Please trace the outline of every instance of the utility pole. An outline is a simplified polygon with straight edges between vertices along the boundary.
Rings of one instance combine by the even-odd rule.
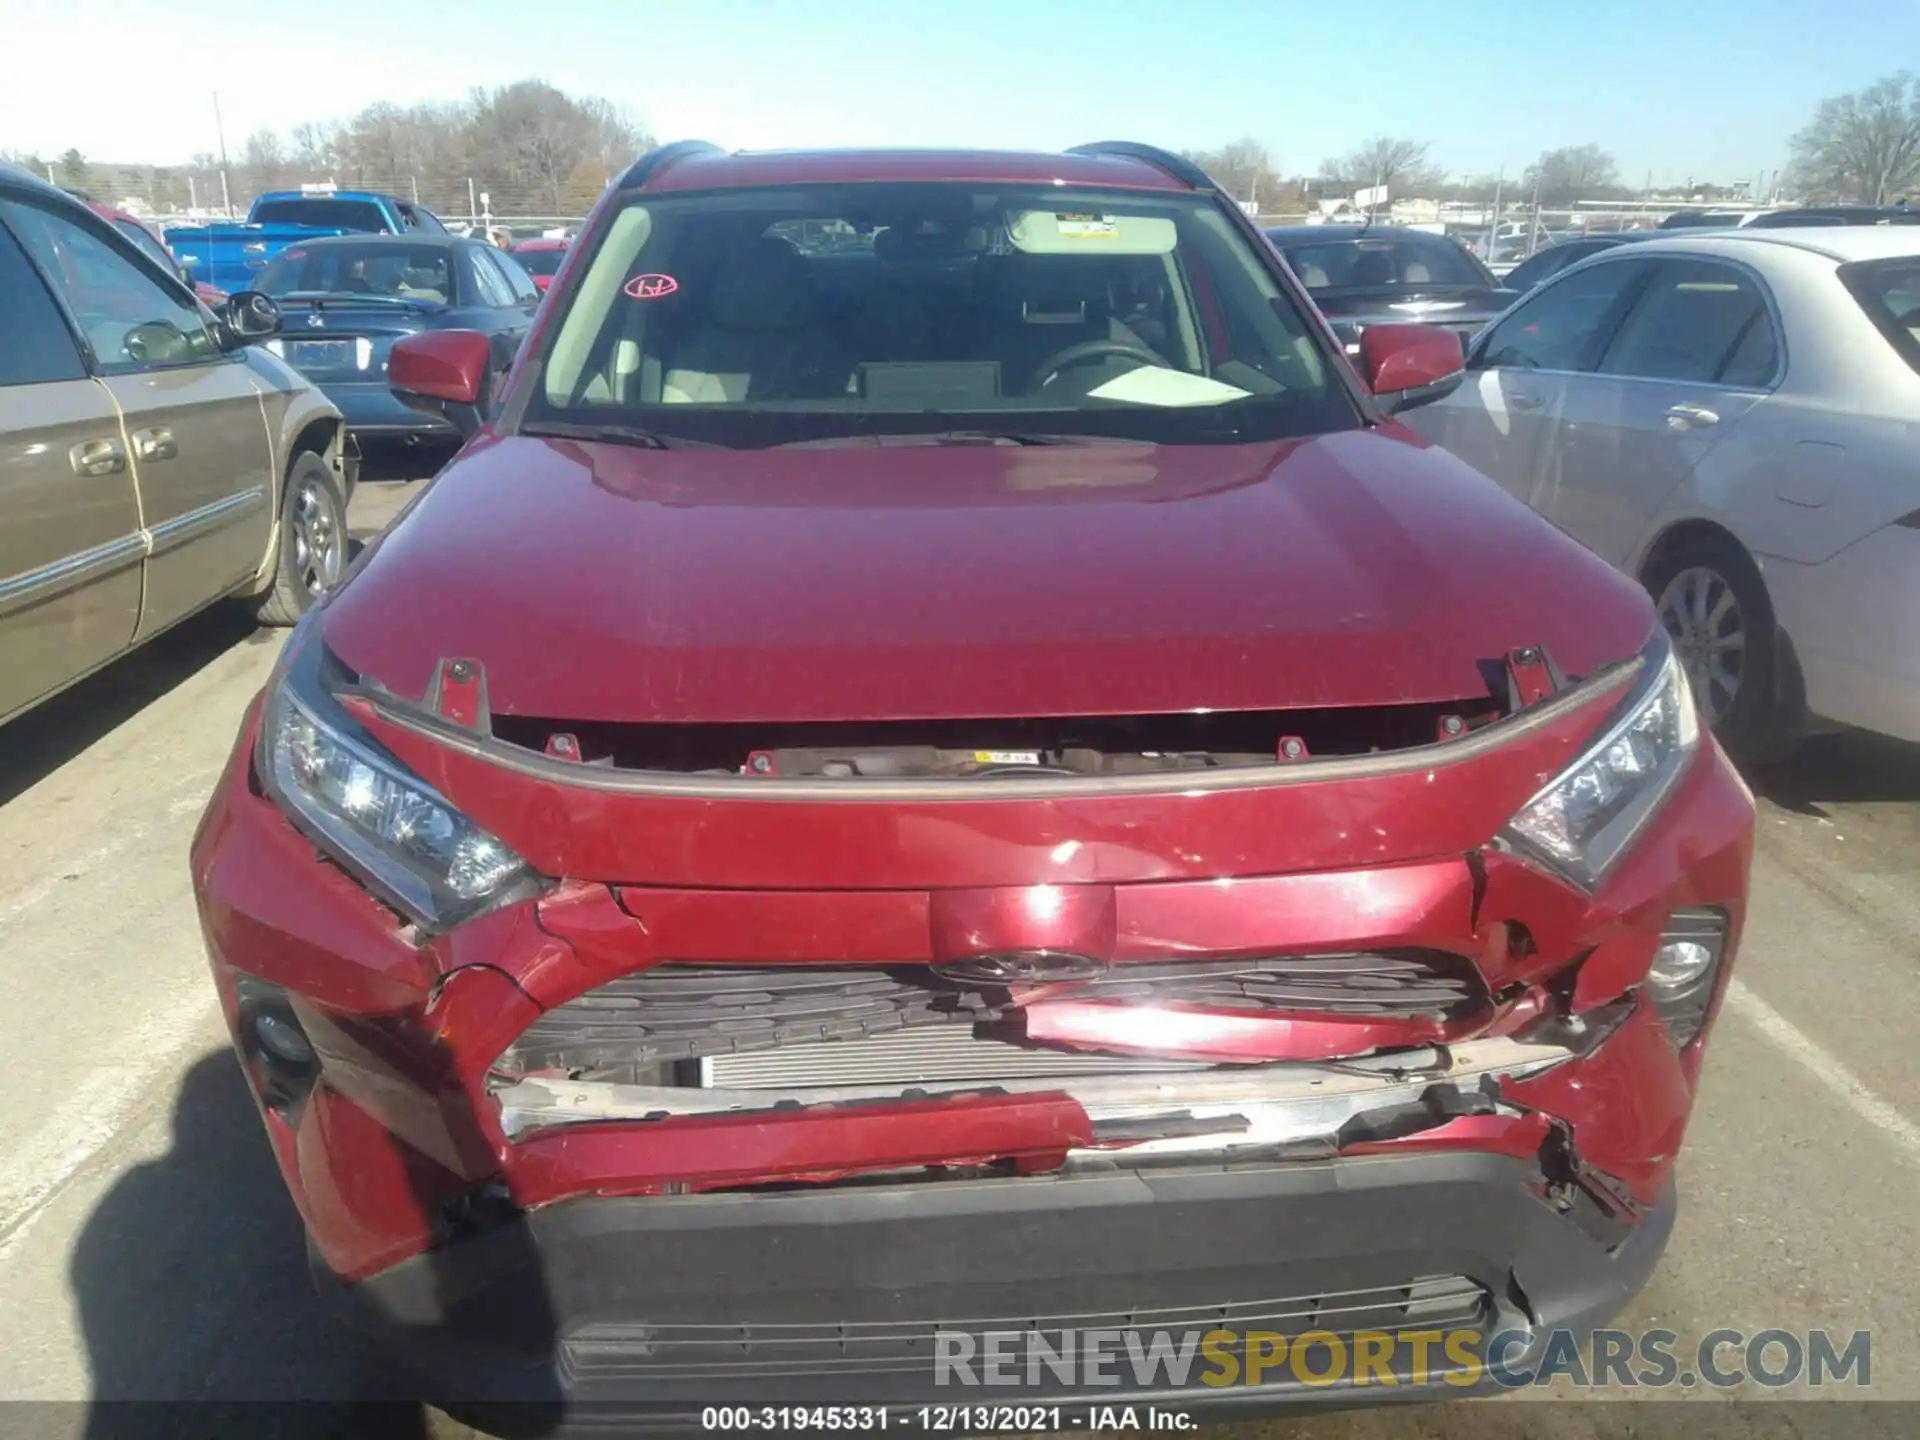
[[[229,160],[224,135],[224,130],[218,94],[215,90],[212,94],[212,99],[221,164],[222,200],[228,219],[233,218],[228,179]]]
[[[1485,258],[1490,264],[1494,258],[1494,252],[1500,218],[1504,177],[1504,164],[1498,171],[1490,218],[1488,223]]]

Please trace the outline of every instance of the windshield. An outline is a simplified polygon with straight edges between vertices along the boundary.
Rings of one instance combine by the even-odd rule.
[[[1229,443],[1351,427],[1359,414],[1296,309],[1234,223],[1209,198],[931,185],[871,184],[636,198],[611,219],[541,358],[524,420],[642,427],[732,446],[954,428],[1102,435],[1178,443]]]
[[[360,296],[449,304],[456,298],[449,250],[425,245],[368,242],[295,246],[281,252],[261,271],[254,287],[276,297],[298,294]]]
[[[384,211],[374,202],[331,199],[260,200],[253,208],[250,220],[255,223],[285,224],[349,230],[382,231],[388,228]]]
[[[530,249],[522,248],[511,251],[512,256],[531,276],[550,276],[555,275],[568,254],[563,247],[540,247]]]
[[[1382,289],[1438,285],[1486,287],[1490,281],[1456,242],[1440,237],[1398,235],[1283,244],[1282,251],[1297,276],[1309,290]]]

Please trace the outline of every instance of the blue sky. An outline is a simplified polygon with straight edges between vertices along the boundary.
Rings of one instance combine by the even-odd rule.
[[[174,162],[215,146],[210,90],[217,75],[230,150],[250,128],[345,116],[374,100],[444,99],[530,75],[625,104],[663,138],[698,136],[729,146],[937,144],[1055,148],[1099,137],[1203,147],[1247,133],[1268,144],[1285,173],[1304,172],[1368,135],[1386,132],[1430,141],[1433,160],[1455,174],[1520,170],[1543,149],[1592,141],[1616,156],[1626,181],[1751,178],[1785,163],[1785,142],[1825,96],[1865,85],[1920,52],[1920,8],[1873,0],[1831,0],[1816,8],[1774,0],[1616,0],[1598,5],[1492,0],[1297,4],[1279,0],[919,0],[889,4],[863,0],[320,0],[265,6],[253,0],[0,0],[10,64],[0,94],[0,148],[58,151],[72,144],[94,159]],[[76,86],[83,57],[103,83]],[[26,56],[71,57],[72,63],[17,64]]]

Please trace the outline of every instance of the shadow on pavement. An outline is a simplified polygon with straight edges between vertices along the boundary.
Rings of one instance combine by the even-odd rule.
[[[156,1440],[163,1436],[247,1436],[270,1440],[363,1436],[373,1440],[422,1440],[430,1434],[428,1412],[380,1383],[366,1347],[314,1292],[307,1273],[302,1227],[282,1184],[249,1091],[233,1055],[224,1049],[201,1058],[181,1080],[169,1151],[127,1171],[91,1214],[75,1246],[69,1274],[93,1375],[93,1398],[85,1433],[92,1440]]]
[[[222,603],[202,612],[5,725],[6,744],[0,748],[0,804],[7,803],[234,647],[243,644],[279,646],[286,632],[262,629],[242,606]]]
[[[1895,802],[1920,800],[1920,746],[1856,730],[1812,737],[1787,761],[1748,776],[1756,791],[1786,809],[1821,818],[1828,816],[1824,805],[1867,802]]]
[[[419,481],[433,476],[449,462],[458,449],[458,442],[429,442],[415,444],[364,442],[358,484],[371,483]]]

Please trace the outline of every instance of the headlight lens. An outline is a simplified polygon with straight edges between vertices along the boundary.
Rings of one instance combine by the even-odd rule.
[[[1643,675],[1620,715],[1594,745],[1534,797],[1509,821],[1502,838],[1585,888],[1593,888],[1643,828],[1684,771],[1700,740],[1698,713],[1689,686],[1664,631],[1658,631],[1643,653]]]
[[[320,673],[325,657],[317,637],[296,634],[263,714],[261,775],[275,798],[305,833],[378,893],[423,927],[437,931],[535,892],[540,878],[500,840],[476,825],[377,743],[333,700]]]

